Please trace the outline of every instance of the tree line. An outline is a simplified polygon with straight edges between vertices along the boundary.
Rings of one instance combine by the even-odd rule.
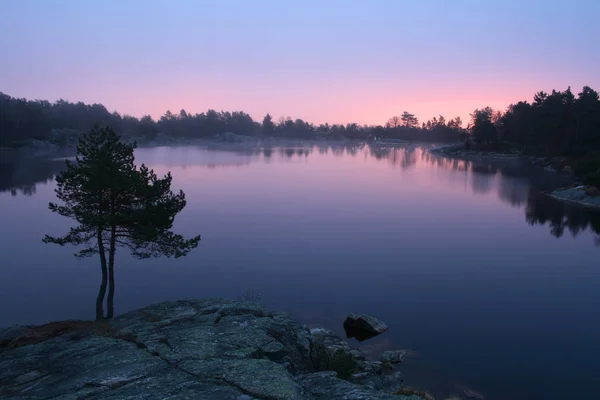
[[[374,126],[360,125],[356,123],[340,124],[313,124],[303,120],[282,117],[276,120],[268,113],[260,122],[256,121],[247,113],[240,111],[231,112],[210,110],[194,114],[182,110],[178,113],[167,112],[157,120],[148,115],[138,118],[109,111],[101,104],[72,103],[64,100],[59,100],[53,103],[43,100],[29,100],[16,98],[0,93],[0,146],[16,147],[34,139],[45,140],[60,144],[72,137],[88,131],[96,124],[110,127],[121,135],[152,140],[160,133],[177,138],[206,138],[227,132],[258,137],[283,137],[307,139],[318,138],[344,138],[365,140],[374,139],[396,139],[418,141],[455,142],[462,140],[469,144],[475,144],[483,148],[503,150],[509,148],[532,154],[548,156],[565,156],[588,160],[587,165],[580,168],[593,171],[600,148],[600,103],[598,92],[587,86],[575,97],[570,87],[564,91],[539,92],[534,95],[533,102],[521,101],[510,105],[504,112],[487,107],[475,110],[467,127],[463,128],[463,122],[459,117],[448,120],[442,115],[420,124],[415,115],[405,111],[401,115],[391,117],[385,124]]]
[[[260,137],[283,137],[305,139],[325,138],[330,139],[395,139],[429,141],[459,141],[465,134],[460,117],[447,121],[442,115],[420,125],[416,117],[407,112],[389,119],[386,124],[375,126],[360,125],[356,123],[340,124],[313,124],[298,118],[282,117],[276,120],[268,113],[260,122],[254,121],[250,115],[241,111],[232,112],[211,110],[201,113],[193,114],[181,109],[179,113],[168,111],[156,121],[149,114],[139,118],[108,111],[103,104],[72,103],[61,99],[53,103],[45,100],[29,100],[22,98],[15,98],[0,92],[0,147],[17,147],[22,146],[34,140],[45,140],[60,145],[70,142],[74,143],[81,133],[90,131],[95,124],[109,127],[124,136],[154,140],[159,133],[178,138],[205,138],[228,132],[241,135]]]
[[[499,150],[514,149],[526,154],[549,157],[562,157],[569,160],[578,175],[583,177],[588,183],[600,186],[600,101],[598,92],[586,85],[576,97],[569,86],[565,91],[539,92],[534,95],[533,102],[522,101],[510,105],[504,113],[489,107],[474,110],[469,128],[469,141],[485,149]]]

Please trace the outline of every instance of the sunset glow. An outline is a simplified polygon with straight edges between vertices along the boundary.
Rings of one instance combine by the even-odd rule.
[[[19,42],[5,38],[1,41],[0,90],[10,96],[104,104],[109,110],[140,117],[146,113],[157,119],[167,110],[197,113],[211,109],[247,112],[259,122],[268,111],[276,118],[289,116],[315,123],[337,123],[384,124],[389,117],[409,110],[422,121],[441,114],[448,118],[460,116],[466,124],[473,109],[489,105],[499,110],[518,100],[531,100],[532,94],[539,90],[566,89],[570,84],[576,94],[585,85],[600,87],[600,47],[598,43],[600,3],[592,0],[531,2],[427,1],[306,1],[293,3],[272,1],[174,1],[106,1],[101,2],[10,0],[0,2],[5,30],[19,32]]]

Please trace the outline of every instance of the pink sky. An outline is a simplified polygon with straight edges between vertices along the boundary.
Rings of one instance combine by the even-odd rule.
[[[109,110],[140,117],[147,113],[158,119],[165,111],[197,113],[210,109],[247,112],[258,122],[268,112],[276,119],[288,116],[315,123],[336,123],[385,124],[389,117],[408,111],[424,121],[440,114],[448,119],[460,116],[466,124],[473,109],[488,106],[503,110],[511,103],[531,99],[536,91],[564,90],[570,85],[577,94],[585,84],[600,90],[600,63],[599,26],[600,3],[594,0],[529,2],[510,0],[499,2],[425,0],[421,1],[307,1],[292,3],[266,0],[205,2],[180,0],[174,5],[164,0],[83,2],[74,0],[36,1],[0,0],[0,15],[4,15],[5,30],[20,33],[0,42],[0,91],[13,96],[37,99],[79,101],[104,104]]]

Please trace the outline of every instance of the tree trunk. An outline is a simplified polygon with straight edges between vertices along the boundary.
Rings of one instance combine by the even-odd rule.
[[[575,145],[576,149],[579,149],[579,132],[580,122],[580,118],[577,118],[576,132],[575,137]]]
[[[110,244],[109,253],[108,274],[109,288],[107,302],[107,319],[112,319],[114,315],[114,294],[115,290],[114,271],[114,262],[116,246],[116,226],[113,226],[111,230]]]
[[[103,304],[107,286],[107,266],[106,257],[103,240],[102,239],[102,231],[100,228],[98,231],[98,245],[101,263],[102,280],[96,302],[96,320],[103,320],[104,318]]]

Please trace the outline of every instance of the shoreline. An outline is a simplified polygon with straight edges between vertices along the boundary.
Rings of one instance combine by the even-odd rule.
[[[600,211],[600,194],[595,186],[573,185],[570,187],[565,187],[559,188],[549,193],[542,193],[545,195],[554,199],[558,200],[590,209]],[[589,195],[589,191],[595,191],[596,191],[594,195]]]
[[[412,145],[420,145],[425,147],[428,152],[441,157],[457,159],[468,161],[525,163],[549,172],[562,174],[572,182],[571,186],[557,188],[550,192],[541,193],[556,200],[595,210],[600,210],[600,195],[596,187],[583,185],[574,174],[570,166],[562,166],[560,170],[552,166],[552,162],[540,157],[522,155],[518,151],[506,152],[495,152],[465,149],[463,143],[441,144],[395,140],[385,141],[371,141],[343,138],[335,139],[315,138],[307,139],[272,137],[262,138],[226,133],[207,138],[183,139],[160,135],[153,141],[140,141],[137,147],[142,148],[184,146],[198,146],[211,150],[238,150],[267,149],[273,147],[296,147],[303,148],[319,146],[356,146],[391,147],[404,147]],[[7,162],[22,159],[61,158],[75,152],[73,146],[59,147],[48,142],[40,147],[12,148],[1,148],[2,161]],[[130,137],[126,139],[130,142],[143,138]]]
[[[219,299],[190,299],[153,304],[106,321],[65,321],[30,327],[12,327],[0,330],[0,396],[7,399],[32,399],[40,397],[122,397],[146,395],[150,398],[211,398],[245,400],[253,398],[279,400],[343,399],[347,398],[381,400],[428,400],[427,393],[409,388],[403,384],[402,374],[394,366],[401,361],[385,361],[385,352],[376,360],[368,360],[364,354],[328,329],[310,329],[283,313],[269,311],[257,302]]]
[[[600,211],[600,191],[595,186],[585,185],[574,175],[570,166],[565,166],[560,171],[552,166],[547,162],[542,162],[543,158],[532,156],[525,156],[517,152],[503,153],[470,150],[464,149],[464,144],[460,144],[444,145],[430,150],[431,153],[448,158],[454,158],[469,161],[521,162],[526,163],[551,173],[567,175],[573,183],[569,186],[565,186],[557,188],[549,192],[540,192],[544,195],[559,201],[586,208]],[[545,164],[544,167],[539,164]]]

